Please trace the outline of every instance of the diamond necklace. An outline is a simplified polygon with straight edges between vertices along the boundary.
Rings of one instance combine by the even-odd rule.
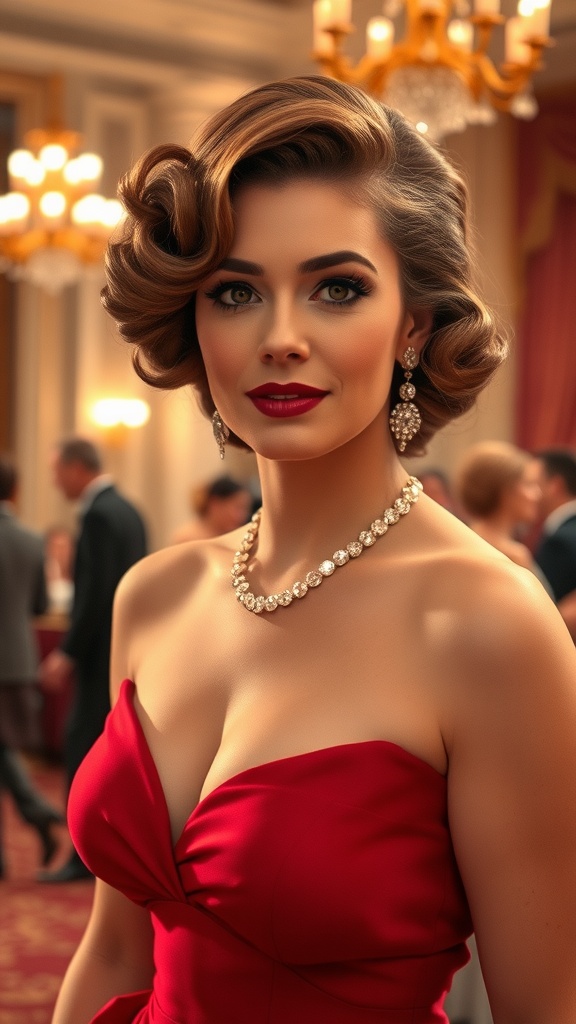
[[[394,525],[403,516],[408,514],[413,504],[417,501],[422,488],[421,482],[412,475],[402,488],[400,496],[371,525],[369,529],[361,532],[357,539],[348,544],[345,548],[337,550],[330,559],[324,560],[317,569],[307,573],[303,581],[296,581],[291,588],[268,596],[255,596],[250,590],[250,586],[245,574],[248,565],[249,555],[258,533],[262,509],[254,514],[243,537],[239,550],[235,552],[231,574],[233,578],[232,582],[238,601],[249,611],[259,615],[262,611],[273,612],[279,607],[286,607],[291,604],[294,598],[300,599],[304,597],[310,588],[316,588],[339,567],[343,566],[351,559],[359,557],[366,548],[370,547]]]

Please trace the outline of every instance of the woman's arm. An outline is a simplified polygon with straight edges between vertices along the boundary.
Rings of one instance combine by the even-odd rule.
[[[453,709],[449,778],[449,814],[455,850],[471,908],[481,961],[495,1024],[575,1024],[576,1015],[576,653],[557,611],[530,579],[511,580],[493,580],[484,593],[476,594],[465,610],[451,645],[451,678],[449,686]]]
[[[91,915],[84,935],[66,973],[56,1005],[52,1024],[86,1024],[114,996],[151,988],[153,969],[152,949],[153,935],[149,914],[112,887],[97,879]],[[124,578],[117,591],[114,606],[111,659],[111,702],[115,704],[122,679],[131,674],[133,641],[138,634],[139,622],[138,609],[147,589],[147,569],[145,560],[134,566]]]
[[[151,988],[153,972],[152,953],[152,930],[148,912],[103,882],[97,880],[92,911],[86,931],[67,970],[55,1007],[52,1024],[89,1024],[95,1014],[114,996]]]

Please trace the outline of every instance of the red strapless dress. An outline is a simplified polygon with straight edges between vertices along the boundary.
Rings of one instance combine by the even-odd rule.
[[[150,911],[155,933],[155,974],[153,990],[120,996],[110,1001],[94,1018],[94,1024],[377,1024],[437,1024],[448,1021],[441,1007],[453,973],[469,959],[465,941],[471,931],[469,913],[455,861],[447,823],[446,779],[427,763],[393,743],[379,740],[345,744],[289,757],[247,769],[219,786],[196,806],[173,848],[167,808],[160,781],[133,705],[133,684],[126,680],[104,731],[77,773],[70,798],[70,828],[78,851],[94,873]]]

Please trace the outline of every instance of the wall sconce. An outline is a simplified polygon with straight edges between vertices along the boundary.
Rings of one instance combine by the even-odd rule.
[[[142,427],[150,418],[150,406],[144,400],[123,398],[103,398],[94,404],[91,411],[91,418],[98,428],[105,432],[108,443],[116,447],[123,446],[126,442],[129,430]]]

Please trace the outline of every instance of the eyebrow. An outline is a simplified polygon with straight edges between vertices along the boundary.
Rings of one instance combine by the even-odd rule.
[[[377,275],[377,269],[367,258],[352,250],[343,250],[322,255],[308,259],[299,264],[298,271],[304,274],[322,270],[345,263],[354,262],[366,266]],[[219,264],[219,269],[255,276],[264,276],[264,268],[258,264],[233,257],[227,257]]]

